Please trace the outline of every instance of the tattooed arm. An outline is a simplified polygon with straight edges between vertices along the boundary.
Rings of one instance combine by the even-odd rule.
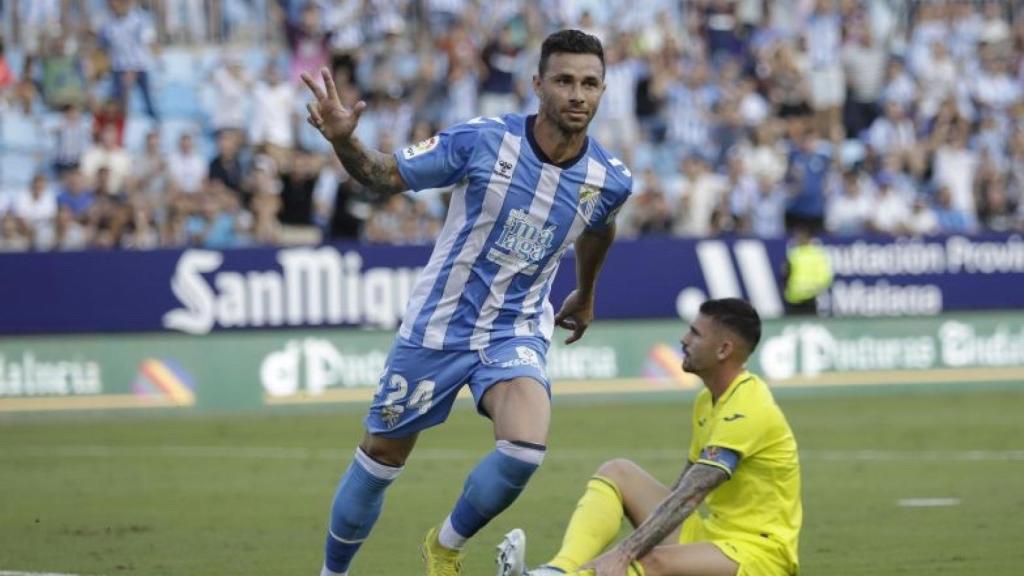
[[[331,141],[334,150],[341,162],[352,177],[372,191],[374,195],[383,198],[402,192],[408,188],[401,176],[394,156],[368,148],[354,136],[345,139],[337,138]]]
[[[717,467],[699,463],[691,466],[671,493],[637,529],[618,546],[633,560],[643,556],[680,526],[685,519],[693,512],[710,492],[730,478],[725,471]]]
[[[713,466],[697,463],[688,466],[685,472],[669,494],[643,523],[629,537],[585,567],[593,568],[598,576],[625,574],[630,563],[644,556],[681,525],[684,520],[695,510],[707,495],[729,477],[724,470]]]
[[[349,108],[342,104],[332,77],[327,69],[323,68],[321,72],[323,88],[306,73],[302,73],[302,78],[315,98],[315,102],[307,104],[307,122],[319,131],[332,145],[335,152],[348,172],[358,181],[382,198],[404,191],[407,187],[399,172],[396,159],[391,155],[370,149],[360,142],[354,133],[362,112],[367,105],[361,101]]]

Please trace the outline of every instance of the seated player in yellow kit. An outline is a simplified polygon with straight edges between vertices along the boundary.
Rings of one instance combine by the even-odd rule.
[[[601,465],[591,479],[570,520],[561,549],[549,563],[525,573],[529,576],[574,575],[585,576],[790,576],[798,573],[798,538],[802,520],[797,444],[788,423],[764,381],[744,368],[760,339],[761,325],[757,312],[744,300],[731,298],[706,301],[681,341],[684,356],[683,369],[700,377],[705,387],[696,397],[692,419],[692,439],[686,464],[679,479],[668,488],[631,461],[616,458]],[[498,549],[498,576],[524,575],[525,536],[519,528],[509,533]],[[619,531],[624,514],[637,529],[605,553]]]

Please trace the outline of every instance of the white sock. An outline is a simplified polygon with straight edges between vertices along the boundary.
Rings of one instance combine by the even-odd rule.
[[[439,543],[446,548],[453,550],[460,550],[465,546],[467,539],[454,530],[452,524],[450,514],[443,524],[439,533]]]

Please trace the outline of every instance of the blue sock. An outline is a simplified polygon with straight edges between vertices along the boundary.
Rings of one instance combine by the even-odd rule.
[[[389,466],[374,461],[361,448],[356,451],[355,457],[340,482],[334,497],[325,549],[325,567],[332,572],[339,574],[346,572],[352,559],[360,546],[369,534],[381,511],[385,490],[403,469]]]
[[[472,537],[493,518],[502,512],[517,498],[541,463],[545,452],[545,446],[519,442],[502,441],[497,442],[497,448],[485,457],[470,474],[465,483],[463,492],[448,519],[452,528],[463,540]]]

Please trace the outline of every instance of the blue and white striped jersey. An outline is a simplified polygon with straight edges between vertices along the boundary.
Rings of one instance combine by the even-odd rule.
[[[423,142],[403,148],[395,153],[402,178],[414,190],[454,186],[447,218],[428,263],[417,280],[398,334],[417,345],[440,350],[475,350],[512,336],[540,336],[549,341],[553,331],[553,309],[547,297],[561,257],[585,228],[599,229],[609,225],[633,189],[629,170],[590,137],[580,156],[558,166],[551,162],[532,139],[532,117],[514,114],[499,117],[477,118],[449,128]]]

